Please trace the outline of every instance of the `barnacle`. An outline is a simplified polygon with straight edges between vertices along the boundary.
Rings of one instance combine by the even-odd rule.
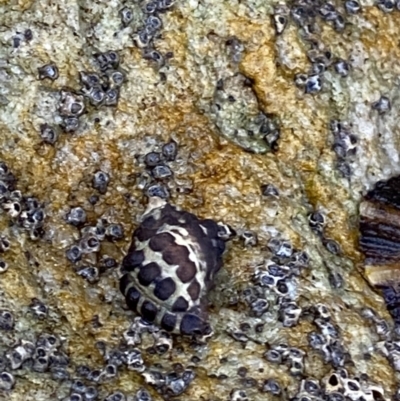
[[[218,226],[212,219],[200,220],[193,214],[179,210],[156,197],[150,200],[148,208],[139,227],[134,232],[131,246],[122,264],[123,275],[120,282],[120,289],[125,296],[128,307],[136,311],[146,320],[157,324],[167,331],[187,335],[207,335],[211,333],[211,328],[207,321],[207,312],[205,306],[205,297],[208,290],[212,285],[214,277],[222,265],[222,255],[225,249],[225,242],[218,237]]]

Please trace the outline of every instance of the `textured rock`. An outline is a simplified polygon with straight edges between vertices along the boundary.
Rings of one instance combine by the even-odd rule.
[[[400,366],[398,339],[381,294],[367,283],[358,246],[357,222],[360,199],[378,181],[400,174],[398,137],[399,11],[386,12],[369,1],[362,1],[359,13],[346,13],[342,2],[333,2],[335,9],[309,10],[305,19],[298,2],[291,2],[291,11],[274,1],[178,1],[171,8],[168,0],[161,1],[161,26],[147,17],[152,5],[137,2],[64,1],[4,2],[0,5],[0,157],[16,180],[2,171],[0,233],[4,249],[0,257],[9,267],[0,273],[0,400],[63,400],[73,394],[98,394],[99,401],[118,391],[140,400],[143,386],[156,401],[164,394],[198,400],[262,400],[279,389],[285,398],[343,391],[352,399],[370,396],[373,382],[386,399],[394,399]],[[228,245],[225,261],[209,298],[210,322],[216,334],[205,344],[166,335],[134,318],[118,288],[120,265],[148,201],[143,193],[161,195],[191,213],[228,224],[237,234]],[[256,110],[279,121],[279,137],[275,151],[257,155],[246,151],[224,136],[236,125],[247,128]],[[253,102],[235,112],[215,114],[215,99],[219,82],[229,82],[233,77],[244,77],[250,86],[238,98]],[[77,227],[67,223],[66,217],[76,206],[86,210],[86,223]],[[317,233],[309,224],[309,215],[320,211],[326,222]],[[99,74],[101,86],[83,84],[81,72]],[[163,146],[172,140],[178,145],[176,158],[163,156]],[[158,152],[163,168],[150,166],[146,154]],[[39,69],[55,64],[58,73],[45,78]],[[56,130],[49,140],[42,135],[45,124]],[[288,20],[275,33],[277,14]],[[132,9],[132,21],[120,14],[124,6]],[[109,77],[117,72],[125,77],[121,85]],[[43,340],[44,334],[55,334],[55,345]],[[268,184],[277,189],[271,194],[262,190]],[[69,98],[69,112],[59,106]],[[85,113],[74,104],[84,101]],[[20,213],[13,202],[21,202]],[[103,180],[93,179],[103,172]]]

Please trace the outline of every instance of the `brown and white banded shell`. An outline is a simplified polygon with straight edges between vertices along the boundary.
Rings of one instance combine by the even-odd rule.
[[[384,181],[378,182],[375,186],[364,198],[360,205],[360,247],[365,257],[365,273],[367,278],[371,285],[382,290],[388,309],[396,323],[400,323],[400,176]]]
[[[206,295],[213,283],[214,276],[222,266],[222,255],[225,249],[225,242],[219,237],[219,226],[211,219],[200,220],[192,213],[182,211],[158,198],[150,198],[149,206],[143,216],[140,226],[134,231],[130,248],[122,263],[123,276],[120,281],[120,288],[126,299],[128,307],[138,313],[147,321],[158,325],[169,332],[186,335],[209,335],[212,330],[207,321]]]

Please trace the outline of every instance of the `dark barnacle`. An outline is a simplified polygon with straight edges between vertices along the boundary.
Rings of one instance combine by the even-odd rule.
[[[336,165],[336,167],[341,174],[344,178],[347,178],[351,177],[352,173],[352,170],[349,164],[349,163],[344,160],[339,160]]]
[[[336,18],[338,14],[335,8],[332,4],[328,3],[323,3],[321,7],[319,7],[319,10],[318,10],[321,17],[326,21],[332,21]]]
[[[172,173],[171,169],[167,166],[161,165],[156,165],[152,170],[152,174],[155,179],[161,180],[166,179],[172,177]]]
[[[10,310],[1,309],[0,312],[0,330],[12,330],[14,326],[14,317]]]
[[[48,307],[42,302],[38,299],[36,298],[32,298],[31,304],[29,306],[32,311],[36,317],[40,319],[45,319],[43,318],[47,317],[48,311]]]
[[[50,63],[38,68],[39,78],[41,80],[47,78],[53,81],[57,79],[59,77],[59,73],[58,68],[55,63]]]
[[[350,69],[349,65],[345,60],[341,59],[338,59],[334,64],[334,68],[336,73],[343,77],[347,77],[349,75]]]
[[[68,89],[65,88],[60,90],[60,102],[58,110],[62,117],[74,117],[76,118],[83,114],[85,108],[84,101],[84,97],[81,95],[79,95]]]
[[[153,61],[160,67],[164,65],[165,60],[163,55],[158,51],[154,49],[150,48],[145,48],[143,52],[143,58],[148,60]]]
[[[98,53],[94,55],[95,58],[99,66],[101,71],[105,71],[111,68],[112,69],[117,69],[119,65],[120,59],[120,58],[117,52],[113,51],[107,51],[103,53]]]
[[[178,151],[177,143],[173,140],[169,142],[164,144],[162,147],[162,153],[166,161],[174,161],[177,155],[177,149]]]
[[[182,394],[188,387],[195,377],[194,371],[187,369],[181,373],[171,372],[165,376],[165,384],[164,386],[166,394],[172,396],[176,396]]]
[[[333,27],[335,31],[340,32],[344,30],[346,25],[346,22],[344,18],[341,14],[338,14],[336,18],[332,21]]]
[[[289,10],[287,6],[283,5],[279,5],[274,8],[273,19],[275,31],[276,35],[281,35],[287,26],[289,14]]]
[[[86,221],[86,213],[84,209],[80,207],[75,207],[70,210],[67,214],[65,219],[67,223],[68,223],[77,227],[83,225]]]
[[[307,81],[308,77],[307,74],[301,73],[297,73],[295,76],[294,81],[295,85],[300,88],[305,88]]]
[[[79,242],[79,247],[82,253],[88,254],[91,253],[98,252],[100,249],[100,242],[99,238],[95,235],[91,233],[85,233],[82,237]]]
[[[129,7],[124,7],[124,8],[120,10],[120,14],[122,23],[125,27],[129,25],[133,19],[133,12],[131,8]]]
[[[171,336],[166,332],[161,331],[156,334],[153,334],[155,337],[154,347],[157,353],[161,355],[167,352],[171,349],[173,345]]]
[[[90,72],[80,71],[79,74],[80,82],[84,89],[86,90],[90,90],[90,89],[98,86],[101,85],[101,80],[99,75],[98,74],[94,72]]]
[[[87,95],[91,104],[96,107],[102,105],[105,100],[106,96],[106,94],[101,86],[97,86],[91,87],[89,91],[88,89]]]
[[[268,145],[271,149],[273,151],[277,151],[278,149],[278,141],[280,137],[280,131],[277,127],[277,129],[274,129],[266,133],[264,137],[264,140]]]
[[[175,3],[175,0],[158,0],[157,3],[157,10],[161,12],[164,12],[171,8]]]
[[[308,379],[302,381],[301,384],[301,389],[300,391],[308,393],[314,396],[320,396],[321,392],[321,388],[319,383],[317,380],[308,378]]]
[[[79,126],[79,121],[77,117],[70,116],[68,117],[63,118],[61,126],[65,132],[74,132],[78,130]]]
[[[133,36],[133,40],[136,46],[142,49],[148,48],[149,47],[152,40],[152,36],[144,29],[143,29],[139,31]]]
[[[88,267],[84,267],[78,270],[77,273],[79,275],[85,279],[90,283],[94,283],[98,281],[99,279],[99,272],[97,267],[93,266],[86,266]]]
[[[8,193],[9,193],[7,184],[5,182],[1,181],[0,182],[0,200],[2,200],[7,197]]]
[[[0,259],[0,274],[5,272],[7,271],[9,266],[8,267],[8,263],[3,260]]]
[[[82,252],[81,248],[77,245],[72,245],[66,252],[66,257],[70,262],[75,263],[82,259]]]
[[[105,257],[101,260],[100,269],[102,271],[104,271],[113,268],[117,266],[117,261],[113,258],[109,257]]]
[[[310,227],[316,234],[321,235],[323,231],[325,224],[325,218],[323,214],[320,212],[316,211],[311,213],[308,217],[309,225]]]
[[[241,236],[244,242],[244,246],[247,247],[252,247],[257,245],[258,241],[256,233],[253,232],[248,230],[246,230],[242,232]]]
[[[168,189],[163,185],[159,183],[152,183],[146,187],[144,191],[146,196],[150,198],[151,197],[158,197],[163,199],[167,199],[170,195]]]
[[[108,395],[104,400],[105,401],[126,401],[126,397],[125,394],[119,391],[117,391]]]
[[[7,213],[13,219],[19,216],[21,212],[21,206],[20,202],[16,201],[8,201],[4,203],[3,203],[2,207]],[[0,247],[1,249],[1,245]]]
[[[340,273],[336,272],[330,272],[328,276],[328,280],[330,284],[333,289],[337,289],[342,288],[344,284],[344,280],[342,275]]]
[[[278,364],[282,363],[282,353],[275,349],[269,349],[264,355],[264,356],[269,362],[278,363]]]
[[[88,386],[83,394],[84,400],[87,401],[92,401],[97,400],[98,396],[98,390],[93,386]]]
[[[136,311],[148,322],[153,322],[167,331],[188,335],[209,335],[212,331],[207,319],[207,313],[204,302],[207,291],[213,284],[214,277],[222,265],[222,257],[225,247],[224,241],[218,238],[218,225],[211,219],[200,220],[193,214],[183,211],[179,211],[162,199],[156,197],[150,199],[148,208],[143,216],[141,224],[135,231],[132,238],[132,244],[127,255],[122,262],[122,269],[125,273],[120,282],[120,289],[125,296],[128,307]],[[199,272],[205,272],[200,277]]]
[[[320,92],[322,88],[322,78],[319,74],[315,74],[307,77],[305,84],[305,93],[310,94],[314,94]]]
[[[106,229],[106,236],[108,240],[115,241],[120,240],[124,238],[124,230],[122,225],[120,224],[110,224]]]
[[[154,167],[160,164],[161,160],[161,156],[160,153],[156,152],[150,152],[145,155],[144,162],[145,163],[147,167]]]
[[[268,310],[269,306],[269,304],[267,300],[260,298],[258,298],[251,303],[250,306],[252,313],[255,317],[260,317]]]
[[[268,196],[279,197],[279,192],[276,187],[271,184],[266,184],[261,186],[261,192],[263,196]]]
[[[232,401],[249,401],[247,394],[244,390],[236,389],[235,389],[231,391],[229,400]]]
[[[326,65],[322,62],[319,61],[317,62],[312,63],[311,67],[310,72],[309,71],[310,76],[323,74],[326,70]]]
[[[114,88],[109,88],[105,93],[104,104],[107,106],[116,106],[118,103],[119,97],[119,93],[118,89]]]
[[[95,370],[91,370],[87,377],[87,380],[91,381],[96,382],[96,383],[102,381],[100,380],[104,377],[104,373],[102,370],[98,369],[93,369]]]
[[[325,248],[331,253],[335,255],[337,255],[341,253],[341,249],[339,244],[335,241],[324,237],[322,240],[322,242]]]
[[[289,241],[280,240],[276,238],[272,238],[268,243],[268,247],[277,257],[282,258],[289,258],[291,257],[293,253],[293,248]]]
[[[102,171],[98,171],[93,175],[92,185],[94,189],[98,190],[100,194],[105,194],[107,190],[108,185],[110,178],[108,174]]]
[[[15,379],[13,375],[10,373],[4,371],[0,373],[0,390],[4,390],[6,391],[10,390],[14,387],[15,383]]]
[[[4,236],[0,236],[0,253],[3,253],[9,250],[10,248],[10,243],[8,239]]]
[[[159,30],[162,28],[162,22],[160,18],[156,15],[149,15],[146,19],[145,24],[145,28],[147,32],[151,35],[153,35]]]
[[[126,355],[126,364],[129,370],[135,370],[133,371],[143,372],[145,369],[144,363],[140,350],[136,349],[130,349],[130,350],[126,352],[125,357]]]
[[[279,396],[282,392],[281,386],[279,384],[275,379],[269,379],[265,380],[262,387],[262,391],[265,392],[273,394],[271,395]]]
[[[298,324],[298,323],[302,310],[295,302],[283,302],[280,307],[279,314],[279,319],[282,323],[284,327],[292,327]]]
[[[395,1],[393,0],[377,0],[376,4],[378,8],[382,11],[386,13],[388,13],[392,12],[395,8]]]
[[[104,379],[109,380],[107,379],[111,379],[115,377],[116,377],[117,373],[117,368],[115,365],[111,364],[107,364],[103,371]]]
[[[52,350],[60,346],[61,344],[61,340],[56,336],[52,334],[46,333],[41,333],[38,339],[37,338],[36,346],[39,346],[44,348],[47,350]]]
[[[118,89],[124,83],[125,79],[125,75],[123,72],[115,70],[107,70],[105,74],[107,78],[109,87],[113,89]]]
[[[40,136],[42,139],[44,143],[48,143],[49,144],[54,145],[58,138],[58,134],[55,128],[47,124],[42,124],[40,127]]]
[[[24,32],[24,36],[25,40],[29,42],[30,41],[33,39],[33,34],[32,30],[28,28]]]
[[[135,401],[152,401],[152,398],[150,394],[146,389],[142,388],[138,390],[135,396]]]
[[[37,347],[33,356],[33,362],[32,369],[36,372],[42,373],[48,370],[49,366],[49,356],[47,350],[41,347]]]
[[[7,359],[9,360],[10,366],[12,370],[19,369],[25,361],[31,358],[35,350],[34,344],[27,341],[22,340],[19,344],[10,350],[6,355]]]
[[[358,1],[354,0],[349,0],[345,1],[345,8],[347,13],[350,14],[355,14],[359,12],[360,12],[361,8],[360,4]]]
[[[146,14],[152,14],[156,12],[157,10],[157,0],[151,0],[153,1],[146,2],[143,8],[143,12]]]
[[[377,110],[379,114],[384,114],[389,111],[390,111],[391,107],[391,103],[388,97],[384,96],[381,96],[380,99],[372,104],[372,108],[375,110]]]

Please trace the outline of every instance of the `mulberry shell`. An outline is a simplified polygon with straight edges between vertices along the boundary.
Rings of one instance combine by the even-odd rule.
[[[120,281],[120,288],[126,299],[128,307],[135,311],[147,321],[158,325],[169,332],[186,335],[209,335],[212,331],[207,319],[206,296],[207,292],[212,286],[215,275],[222,266],[222,256],[225,249],[225,242],[218,237],[219,227],[214,221],[209,219],[201,220],[191,213],[179,210],[158,197],[152,197],[139,227],[134,231],[130,248],[122,263],[123,276]]]

